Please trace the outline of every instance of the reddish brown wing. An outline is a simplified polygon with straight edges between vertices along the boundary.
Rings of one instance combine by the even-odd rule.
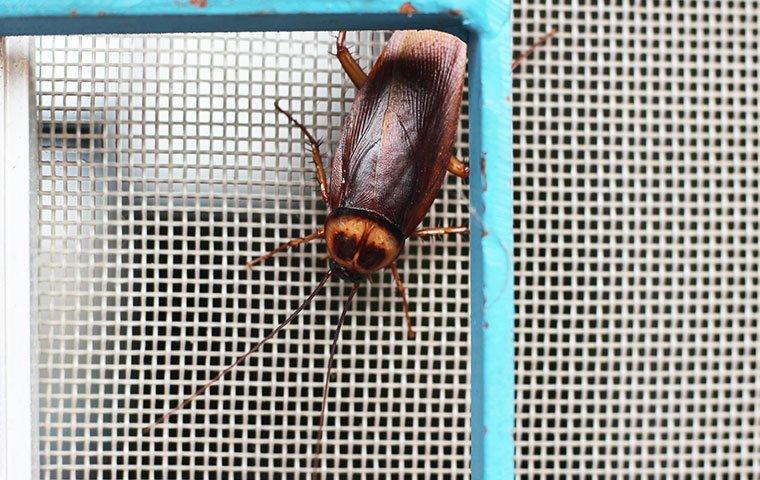
[[[400,31],[394,33],[370,72],[368,80],[357,96],[346,121],[332,165],[330,188],[330,205],[332,210],[343,207],[365,210],[383,216],[408,236],[422,221],[442,184],[457,129],[466,65],[466,46],[461,40],[449,34],[433,31]]]

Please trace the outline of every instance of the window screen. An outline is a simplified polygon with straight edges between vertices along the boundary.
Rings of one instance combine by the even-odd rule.
[[[355,91],[333,55],[336,32],[308,33],[43,37],[37,40],[36,58],[39,153],[37,193],[36,282],[40,478],[282,478],[306,472],[312,454],[331,333],[349,288],[335,279],[284,333],[162,428],[146,434],[139,430],[234,360],[300,304],[327,270],[326,250],[320,242],[290,251],[249,272],[244,262],[292,238],[307,235],[322,225],[326,211],[317,189],[313,165],[300,132],[274,111],[274,101],[296,114],[314,135],[326,139],[322,151],[329,160]],[[469,478],[469,238],[454,235],[408,242],[399,265],[408,288],[417,337],[406,339],[402,303],[388,272],[378,275],[359,291],[340,342],[329,403],[324,456],[330,478]],[[467,184],[450,176],[424,224],[430,226],[467,224]],[[365,67],[376,57],[389,35],[385,32],[349,34],[349,42]],[[464,115],[459,152],[466,157],[467,123]]]
[[[534,2],[518,1],[514,11],[514,46],[519,51],[553,25],[561,32],[516,73],[514,81],[515,210],[517,326],[516,465],[519,478],[715,478],[757,478],[760,474],[760,315],[759,286],[760,175],[760,4],[756,2]]]

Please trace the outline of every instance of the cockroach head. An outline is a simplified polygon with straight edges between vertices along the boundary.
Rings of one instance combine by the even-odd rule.
[[[331,271],[347,281],[355,282],[364,279],[373,273],[389,266],[398,256],[403,245],[403,238],[394,226],[383,219],[368,212],[344,209],[339,209],[329,215],[325,224],[325,237],[327,246],[331,259]]]

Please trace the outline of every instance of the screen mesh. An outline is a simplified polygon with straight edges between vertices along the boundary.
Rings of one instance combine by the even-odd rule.
[[[354,91],[334,56],[334,33],[164,35],[51,37],[37,39],[37,107],[40,146],[36,256],[39,368],[39,464],[42,478],[289,478],[307,471],[316,431],[330,336],[348,287],[334,280],[284,333],[160,430],[145,434],[139,429],[229,364],[304,300],[326,270],[326,249],[318,242],[283,254],[250,272],[243,263],[289,239],[309,234],[323,224],[326,209],[317,193],[313,164],[299,132],[273,111],[275,99],[298,116],[315,135],[327,139],[322,152],[330,158]],[[468,239],[454,235],[425,241],[409,241],[399,264],[409,290],[417,337],[406,340],[402,303],[387,272],[359,291],[341,341],[329,403],[324,458],[332,478],[469,478],[469,284]],[[467,191],[464,183],[450,176],[425,223],[429,226],[467,224]],[[388,35],[385,31],[348,35],[365,67],[378,54]],[[467,130],[463,127],[459,146],[464,157]]]
[[[514,6],[515,51],[523,49],[552,25],[561,33],[517,71],[514,82],[515,204],[517,328],[516,465],[519,478],[715,478],[760,477],[760,308],[759,293],[760,237],[760,2],[733,2],[519,2]]]

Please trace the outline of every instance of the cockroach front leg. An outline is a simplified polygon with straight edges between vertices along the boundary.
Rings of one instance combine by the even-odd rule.
[[[458,227],[434,227],[418,229],[409,236],[413,238],[417,238],[447,234],[469,234],[470,231],[468,227],[464,226],[460,226]]]
[[[272,250],[266,254],[246,262],[246,266],[250,268],[271,258],[278,253],[302,244],[310,242],[316,239],[323,238],[324,236],[324,230],[321,228],[311,234],[300,238],[292,239]]]
[[[322,160],[320,149],[320,144],[303,125],[299,122],[288,112],[281,108],[277,102],[275,102],[275,106],[276,110],[283,114],[297,127],[298,127],[309,142],[311,146],[313,160],[315,164],[317,172],[317,178],[323,200],[329,205],[329,201],[327,189],[327,181],[324,166]]]
[[[346,31],[344,30],[339,32],[336,42],[337,51],[336,55],[344,70],[351,80],[357,89],[361,89],[366,82],[368,77],[359,64],[345,45]]]
[[[407,337],[412,340],[415,336],[415,333],[413,329],[411,317],[408,297],[405,285],[399,274],[396,261],[391,264],[391,272],[396,284],[398,291],[402,298],[406,325],[407,325]]]

